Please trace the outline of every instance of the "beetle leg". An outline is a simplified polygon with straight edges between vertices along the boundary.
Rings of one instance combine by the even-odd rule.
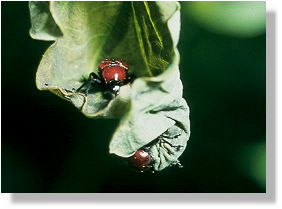
[[[136,78],[137,77],[132,74],[127,72],[126,78],[124,79],[123,84],[124,85],[131,83],[136,79]]]
[[[178,166],[179,168],[183,168],[183,165],[179,162],[181,161],[177,160],[176,161],[170,164],[170,166]]]
[[[104,86],[104,82],[100,79],[100,77],[93,72],[91,73],[90,74],[88,80],[75,91],[79,92],[80,91],[86,95],[88,95],[89,91],[90,90],[92,86]],[[84,87],[85,90],[81,91]]]

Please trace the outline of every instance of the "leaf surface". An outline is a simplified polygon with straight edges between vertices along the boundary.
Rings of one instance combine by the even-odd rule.
[[[165,71],[169,63],[173,59],[174,53],[173,41],[167,25],[168,18],[178,9],[179,5],[176,3],[172,3],[168,10],[159,8],[157,3],[152,2],[51,2],[30,2],[30,7],[32,27],[30,32],[32,37],[41,40],[56,40],[45,53],[41,61],[37,72],[36,83],[38,88],[44,90],[50,90],[62,97],[69,100],[77,107],[81,109],[84,114],[90,117],[104,116],[115,117],[119,117],[122,113],[115,115],[106,111],[112,111],[111,107],[112,103],[103,96],[102,92],[93,92],[86,96],[80,93],[75,92],[83,83],[83,79],[88,78],[90,72],[97,72],[97,65],[106,58],[121,58],[127,62],[130,66],[129,71],[137,77],[150,76],[157,75]]]
[[[180,5],[176,2],[92,2],[61,1],[57,2],[30,2],[31,26],[30,34],[33,38],[43,40],[53,40],[54,42],[44,54],[37,71],[36,80],[37,87],[42,90],[49,90],[61,97],[73,103],[87,117],[121,118],[121,123],[114,134],[110,144],[110,152],[126,158],[131,155],[139,148],[157,139],[161,134],[166,133],[173,136],[178,129],[179,138],[172,137],[174,142],[185,147],[189,136],[189,110],[185,101],[182,97],[182,85],[180,80],[178,67],[179,61],[179,56],[176,46],[178,41],[180,28]],[[120,58],[129,64],[129,72],[137,77],[132,84],[122,86],[119,95],[113,99],[108,99],[102,91],[92,89],[88,95],[76,91],[85,81],[91,72],[97,73],[97,65],[106,58]],[[153,154],[158,160],[154,168],[160,170],[177,160],[183,150],[171,155],[167,163],[155,151],[156,142],[151,148]]]

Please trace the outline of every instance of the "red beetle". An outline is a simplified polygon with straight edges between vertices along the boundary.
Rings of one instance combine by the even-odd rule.
[[[146,170],[150,170],[154,173],[153,165],[155,161],[150,153],[150,147],[157,143],[162,144],[168,144],[173,148],[175,148],[177,152],[178,151],[184,146],[182,145],[174,145],[168,141],[166,140],[169,139],[174,139],[178,138],[181,134],[177,134],[173,136],[169,136],[168,134],[164,133],[158,137],[150,143],[137,150],[131,157],[127,158],[131,166],[142,172]],[[182,168],[182,166],[179,161],[180,160],[176,160],[176,161],[171,163],[170,166],[176,165],[180,168]]]
[[[128,72],[128,64],[122,60],[120,59],[104,59],[98,66],[98,75],[94,73],[95,72],[90,73],[88,81],[83,84],[82,86],[77,89],[77,92],[82,92],[87,95],[92,86],[96,87],[101,88],[106,93],[110,93],[116,96],[117,95],[119,94],[120,87],[129,83],[132,82],[133,78]],[[83,91],[81,90],[84,89]]]
[[[145,149],[138,149],[132,156],[128,158],[128,160],[131,166],[142,172],[151,168],[152,168],[151,163],[152,165],[152,158],[149,152]]]

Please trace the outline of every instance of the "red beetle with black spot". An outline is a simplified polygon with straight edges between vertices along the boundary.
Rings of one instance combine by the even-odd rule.
[[[120,87],[129,83],[133,81],[133,77],[129,75],[128,70],[128,64],[122,60],[120,59],[104,59],[98,66],[98,75],[94,73],[95,72],[90,73],[88,81],[83,84],[82,86],[77,89],[77,92],[81,92],[87,95],[91,87],[97,87],[102,88],[105,93],[110,93],[116,96],[117,95],[119,94]]]

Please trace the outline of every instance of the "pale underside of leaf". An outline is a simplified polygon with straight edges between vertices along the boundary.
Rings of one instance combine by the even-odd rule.
[[[177,139],[173,139],[174,143],[185,147],[190,134],[189,113],[189,109],[185,101],[182,97],[182,86],[179,74],[179,70],[172,64],[170,68],[166,72],[166,73],[154,78],[154,81],[144,80],[138,80],[133,84],[131,94],[131,106],[130,110],[123,118],[119,126],[113,136],[110,146],[110,153],[113,153],[123,157],[128,157],[134,154],[135,151],[157,139],[161,134],[175,127],[178,127],[178,132],[179,136]],[[181,153],[180,149],[179,152],[174,152],[170,161],[176,161]],[[176,134],[171,133],[171,137]],[[158,168],[162,168],[163,164]],[[157,158],[163,162],[159,157]]]
[[[43,2],[34,1],[30,1],[29,4],[31,20],[32,28],[31,26],[30,34],[32,38],[42,40],[55,40],[59,37],[62,36],[62,33],[52,17],[49,7],[50,6],[49,2],[41,1]]]

